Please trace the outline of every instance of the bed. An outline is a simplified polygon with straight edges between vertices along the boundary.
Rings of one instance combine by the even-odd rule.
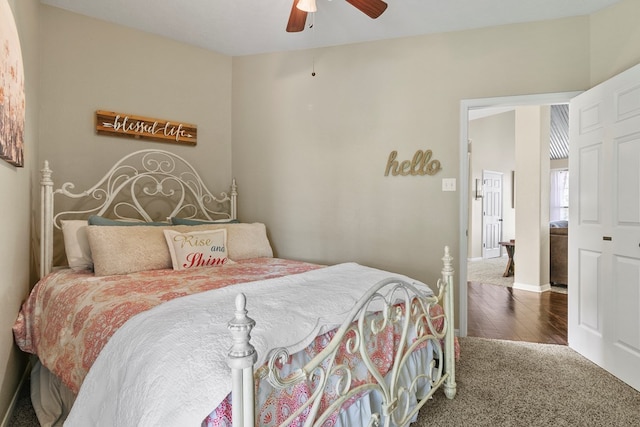
[[[428,285],[404,276],[352,263],[327,266],[274,257],[264,224],[238,222],[236,182],[232,181],[228,191],[214,195],[186,159],[164,150],[141,150],[121,158],[94,186],[78,192],[71,182],[54,189],[51,170],[45,161],[41,180],[40,279],[23,305],[12,331],[21,350],[38,356],[31,376],[32,400],[41,425],[202,425],[206,426],[301,425],[345,426],[366,425],[405,425],[415,420],[418,410],[441,388],[449,399],[456,395],[455,360],[458,350],[453,331],[453,261],[446,247],[436,295]],[[64,247],[65,255],[60,257],[54,246]],[[68,265],[53,267],[60,258]]]

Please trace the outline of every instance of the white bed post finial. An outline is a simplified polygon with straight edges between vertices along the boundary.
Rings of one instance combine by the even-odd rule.
[[[455,370],[455,351],[454,304],[453,279],[454,272],[453,265],[453,258],[450,254],[449,246],[445,246],[444,253],[442,260],[444,265],[442,271],[442,280],[445,285],[445,291],[444,308],[447,322],[447,326],[445,336],[445,364],[444,368],[447,375],[444,386],[445,395],[450,399],[454,398],[456,393]]]
[[[40,279],[50,272],[52,268],[53,250],[53,188],[52,171],[49,167],[49,163],[45,159],[43,168],[41,170],[41,179],[40,183],[41,189],[41,206],[40,231],[41,235],[40,248]]]
[[[250,342],[250,333],[255,325],[255,321],[247,316],[246,303],[246,296],[241,293],[235,299],[236,309],[234,317],[228,323],[228,328],[231,332],[233,339],[233,343],[228,353],[227,362],[232,371],[232,417],[233,427],[251,427],[255,426],[253,366],[257,359],[257,354]]]
[[[248,356],[255,355],[255,349],[250,343],[250,333],[255,325],[255,321],[247,316],[246,303],[246,296],[241,293],[236,296],[235,303],[236,309],[234,318],[229,321],[228,328],[232,334],[234,343],[233,344],[229,351],[229,357],[236,358],[244,358]]]

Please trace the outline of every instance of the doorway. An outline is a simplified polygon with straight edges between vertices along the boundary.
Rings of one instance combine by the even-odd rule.
[[[469,252],[469,217],[471,197],[473,185],[470,173],[470,150],[469,127],[469,116],[472,111],[490,108],[512,108],[516,106],[562,104],[567,103],[580,92],[565,92],[563,93],[532,95],[466,100],[461,101],[460,116],[460,182],[467,185],[461,185],[460,192],[460,214],[459,221],[460,229],[466,231],[460,234],[459,251],[459,308],[459,336],[466,336],[468,331],[468,306],[467,267],[466,262]]]

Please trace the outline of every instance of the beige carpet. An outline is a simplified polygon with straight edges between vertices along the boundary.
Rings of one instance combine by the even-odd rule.
[[[565,346],[506,341],[467,337],[461,339],[461,359],[457,365],[457,397],[449,401],[441,391],[422,408],[416,427],[437,426],[636,426],[640,425],[640,393]]]
[[[452,400],[447,399],[442,391],[438,391],[432,400],[423,407],[416,423],[411,427],[446,426],[458,427],[463,426],[586,426],[638,426],[640,419],[640,393],[628,386],[565,346],[506,341],[467,337],[460,338],[461,358],[456,367],[457,396]],[[27,386],[8,425],[12,427],[38,427],[29,399]]]
[[[474,261],[469,261],[467,265],[467,281],[479,282],[485,284],[490,284],[507,287],[512,287],[514,282],[514,276],[502,277],[506,268],[508,257],[499,257],[497,258],[493,258]]]

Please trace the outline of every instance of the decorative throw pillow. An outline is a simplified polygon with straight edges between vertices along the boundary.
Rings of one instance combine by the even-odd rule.
[[[167,242],[174,270],[181,270],[200,267],[207,267],[220,266],[229,262],[227,248],[227,230],[223,228],[218,230],[200,231],[182,233],[171,230],[164,230],[165,238]]]
[[[266,257],[273,258],[273,251],[267,236],[265,223],[232,223],[230,224],[211,224],[187,226],[175,226],[175,229],[182,232],[227,229],[227,234],[229,259],[236,261],[254,258]]]
[[[63,234],[64,246],[69,267],[74,270],[93,269],[93,262],[87,234],[87,230],[88,224],[86,220],[61,220],[61,229]]]

